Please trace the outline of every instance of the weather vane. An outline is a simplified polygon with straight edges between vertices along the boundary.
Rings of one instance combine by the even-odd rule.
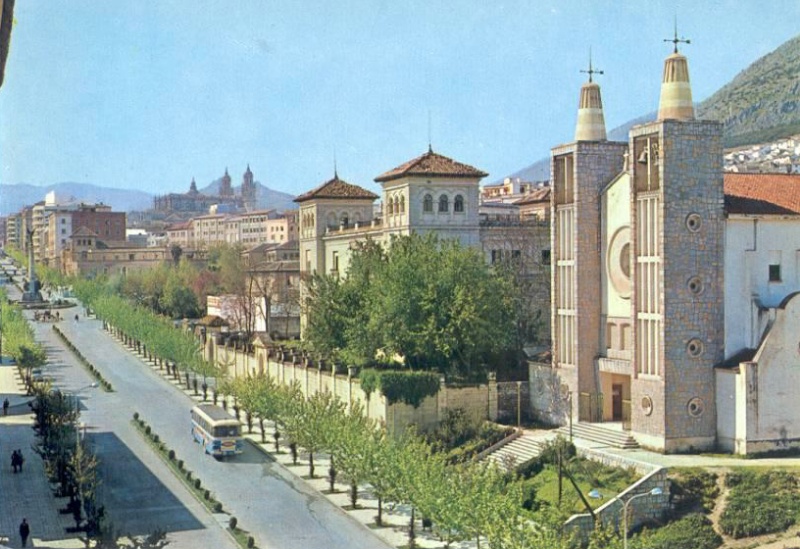
[[[678,39],[677,24],[677,17],[675,18],[674,33],[674,37],[671,39],[664,39],[663,42],[672,42],[674,45],[674,53],[678,53],[678,43],[684,43],[689,44],[692,42],[688,39],[682,38]]]
[[[593,82],[593,74],[600,74],[600,75],[604,74],[604,71],[595,69],[593,69],[591,48],[590,47],[589,56],[589,66],[588,70],[581,70],[580,72],[589,74],[589,82]]]

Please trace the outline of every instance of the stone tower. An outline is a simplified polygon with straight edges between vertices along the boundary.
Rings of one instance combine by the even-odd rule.
[[[245,210],[250,211],[257,209],[257,189],[254,181],[254,177],[249,165],[248,163],[246,171],[243,175],[241,190],[242,199]]]
[[[622,169],[626,142],[607,142],[599,85],[591,81],[591,72],[590,79],[581,90],[575,141],[553,148],[551,155],[551,218],[553,222],[551,233],[552,266],[551,277],[551,307],[553,338],[553,365],[558,369],[563,385],[560,391],[574,395],[571,411],[564,411],[564,421],[570,413],[576,419],[587,421],[600,421],[601,401],[595,360],[601,349],[599,283],[602,263],[598,247],[601,229],[600,216],[600,194],[604,187]]]
[[[234,194],[231,183],[231,178],[226,167],[224,176],[222,177],[219,190],[219,197],[233,197]]]
[[[694,120],[687,59],[677,51],[678,40],[676,35],[674,52],[665,61],[658,120],[632,129],[630,133],[631,167],[631,223],[633,266],[632,306],[633,310],[634,376],[631,399],[632,426],[640,441],[668,452],[714,448],[716,432],[714,365],[724,359],[724,307],[723,284],[724,216],[722,126],[719,122]]]

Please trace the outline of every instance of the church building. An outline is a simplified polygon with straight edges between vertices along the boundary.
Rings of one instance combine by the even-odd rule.
[[[666,453],[718,449],[747,453],[800,445],[800,408],[781,381],[800,381],[800,316],[800,298],[791,297],[800,287],[800,181],[794,176],[723,174],[722,123],[695,119],[687,58],[678,51],[676,36],[674,52],[665,60],[657,120],[633,127],[626,142],[607,141],[600,90],[589,69],[589,81],[581,88],[575,141],[553,148],[551,158],[551,255],[552,365],[532,370],[532,385],[548,395],[532,398],[538,415],[565,425],[570,420],[624,429],[640,444]],[[782,320],[795,328],[788,362],[752,361],[772,354],[763,348],[780,339],[773,334]],[[765,225],[774,235],[770,239],[758,230]],[[768,378],[773,382],[769,390],[763,385]]]

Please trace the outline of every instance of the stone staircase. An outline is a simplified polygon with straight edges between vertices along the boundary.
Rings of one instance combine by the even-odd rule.
[[[572,429],[573,438],[578,438],[612,447],[623,449],[632,449],[639,448],[637,441],[626,431],[607,426],[601,423],[594,423],[578,422],[573,424]],[[569,437],[570,430],[569,426],[564,426],[556,430],[556,433],[566,438]]]
[[[525,433],[488,454],[482,458],[507,470],[511,470],[539,455],[545,442],[541,437],[536,438]]]

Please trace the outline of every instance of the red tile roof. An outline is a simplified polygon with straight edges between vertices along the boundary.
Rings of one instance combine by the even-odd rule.
[[[475,177],[479,178],[486,177],[488,174],[471,166],[459,162],[434,152],[430,148],[426,153],[399,166],[375,178],[375,182],[384,182],[410,176],[439,177]]]
[[[725,210],[729,214],[800,215],[800,175],[775,174],[724,173]]]
[[[328,199],[365,199],[374,200],[378,198],[377,195],[363,188],[340,179],[338,175],[312,190],[298,196],[294,201],[298,203],[313,199],[323,198]]]
[[[513,203],[517,205],[525,205],[546,202],[550,202],[551,188],[548,186],[532,191]]]

